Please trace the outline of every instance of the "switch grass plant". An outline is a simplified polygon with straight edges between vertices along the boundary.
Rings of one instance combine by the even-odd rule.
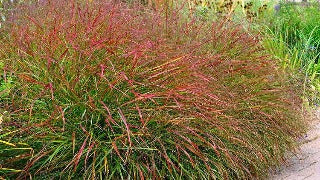
[[[58,1],[42,1],[29,5],[20,5],[19,12],[11,17],[2,33],[0,57],[5,60],[6,73],[11,75],[15,88],[9,92],[10,100],[0,102],[11,115],[3,121],[0,137],[0,176],[7,178],[53,178],[148,179],[239,179],[262,177],[269,173],[269,168],[283,162],[285,153],[289,150],[295,150],[296,140],[304,131],[305,127],[299,109],[300,99],[282,71],[278,69],[275,62],[260,45],[258,38],[250,35],[239,26],[228,22],[219,21],[211,23],[183,17],[178,7],[170,11],[154,10],[138,5],[129,5],[119,2],[93,1],[89,2],[56,0]]]

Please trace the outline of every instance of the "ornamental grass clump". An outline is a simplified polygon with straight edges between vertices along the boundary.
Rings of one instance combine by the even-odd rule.
[[[94,1],[88,3],[58,0],[46,1],[20,7],[7,23],[2,48],[6,48],[5,52],[1,51],[0,57],[5,60],[6,74],[10,74],[15,86],[14,90],[10,91],[11,101],[2,103],[11,114],[9,118],[2,123],[3,127],[0,146],[7,149],[24,146],[13,155],[5,151],[0,151],[0,160],[3,177],[13,177],[70,178],[74,177],[112,179],[200,179],[250,178],[264,176],[270,167],[282,162],[285,151],[294,149],[296,139],[305,130],[298,111],[300,101],[290,87],[283,73],[277,70],[275,62],[268,56],[260,45],[257,37],[252,37],[239,26],[225,22],[203,22],[183,17],[178,9],[157,11],[135,5],[118,2]]]
[[[265,31],[265,47],[271,51],[274,55],[282,61],[284,67],[286,67],[297,74],[301,74],[305,76],[307,86],[311,86],[312,91],[320,92],[320,83],[319,79],[320,65],[319,61],[320,53],[320,29],[318,25],[320,22],[320,5],[318,1],[310,1],[308,2],[297,3],[283,2],[277,5],[276,12],[272,14],[268,20],[269,22],[265,23],[262,27],[267,23],[267,27],[264,27]],[[318,105],[317,100],[309,100],[317,102],[311,102]]]

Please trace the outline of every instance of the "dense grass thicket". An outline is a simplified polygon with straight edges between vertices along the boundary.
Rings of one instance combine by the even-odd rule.
[[[277,12],[272,15],[269,21],[266,36],[266,46],[277,57],[282,60],[284,66],[290,68],[291,70],[298,71],[305,75],[306,79],[310,81],[314,89],[320,91],[319,73],[320,73],[319,57],[320,43],[320,4],[316,1],[311,1],[307,3],[287,3],[283,2],[279,4]]]
[[[240,26],[226,20],[204,21],[192,16],[187,18],[181,7],[160,8],[156,9],[122,2],[96,0],[87,2],[58,0],[54,1],[41,1],[31,4],[23,4],[17,7],[17,13],[10,16],[0,34],[0,67],[1,71],[0,102],[0,177],[11,179],[18,178],[46,179],[51,178],[150,179],[245,179],[265,177],[271,168],[283,163],[285,153],[296,148],[296,140],[304,131],[305,127],[300,110],[301,101],[299,91],[292,86],[284,71],[277,66],[277,61],[268,54],[259,41],[260,37],[252,36]]]

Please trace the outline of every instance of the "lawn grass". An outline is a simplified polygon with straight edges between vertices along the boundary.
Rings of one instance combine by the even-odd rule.
[[[21,5],[17,7],[20,13],[12,16],[1,33],[0,53],[2,78],[1,82],[6,92],[5,97],[0,102],[3,120],[0,136],[0,176],[7,178],[51,178],[152,179],[238,179],[266,177],[270,169],[282,163],[286,152],[297,147],[296,141],[303,133],[306,127],[300,110],[301,106],[300,89],[293,86],[286,74],[259,41],[260,38],[249,33],[242,27],[224,19],[211,22],[200,20],[196,17],[186,17],[180,8],[174,7],[154,10],[140,5],[117,2],[94,1],[90,2],[57,0]]]

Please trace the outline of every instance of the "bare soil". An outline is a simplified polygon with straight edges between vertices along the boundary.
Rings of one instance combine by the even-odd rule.
[[[276,173],[271,176],[270,180],[320,180],[320,108],[315,114],[317,120],[311,121],[311,129],[307,133],[304,138],[302,142],[301,148],[297,154],[293,155],[293,154],[289,156],[289,159],[286,165],[278,169]]]

